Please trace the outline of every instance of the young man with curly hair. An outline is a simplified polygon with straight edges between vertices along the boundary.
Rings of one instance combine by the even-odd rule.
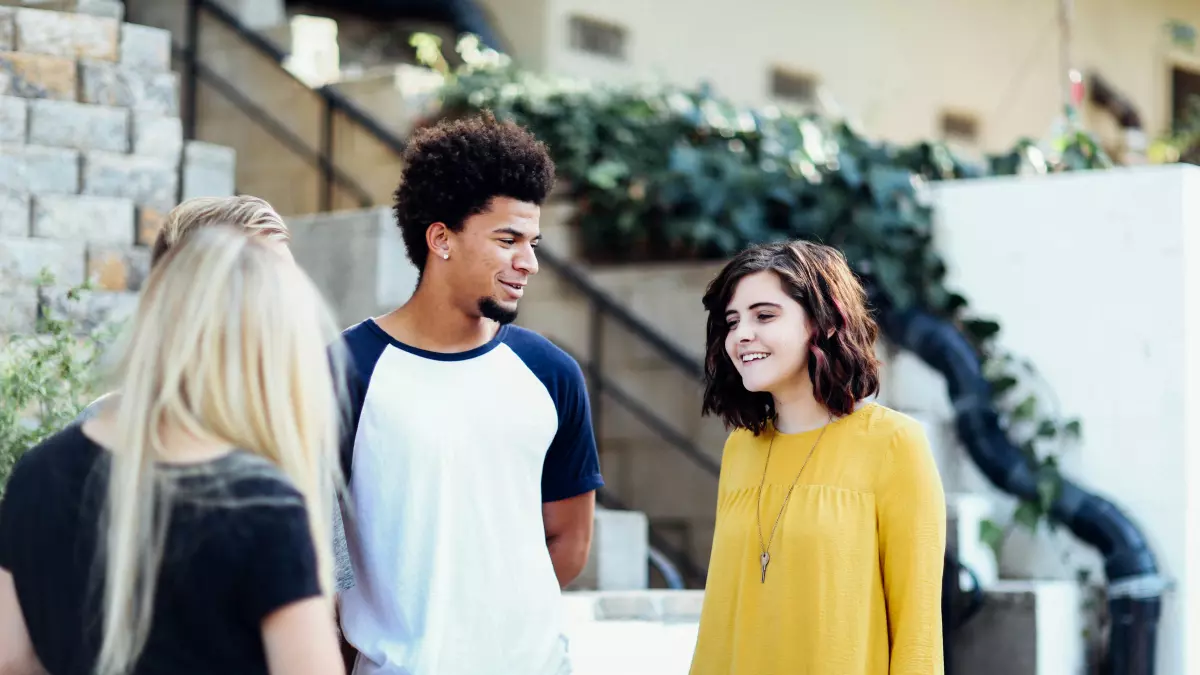
[[[404,156],[404,180],[396,191],[394,214],[420,281],[409,302],[392,312],[360,323],[344,332],[352,363],[350,383],[352,424],[342,459],[349,485],[345,530],[355,583],[339,591],[340,620],[345,639],[357,654],[352,671],[360,675],[558,675],[570,672],[560,590],[579,574],[587,559],[591,540],[595,490],[602,485],[585,383],[578,363],[543,337],[513,324],[524,289],[537,271],[540,207],[553,187],[554,168],[544,146],[523,129],[486,115],[442,123],[416,133]]]

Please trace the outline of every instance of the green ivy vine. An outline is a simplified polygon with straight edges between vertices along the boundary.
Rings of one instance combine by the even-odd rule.
[[[65,426],[97,395],[101,377],[100,360],[104,350],[113,341],[117,328],[114,324],[90,329],[72,317],[69,310],[80,305],[92,288],[88,282],[59,292],[50,270],[43,270],[34,283],[40,298],[36,334],[0,336],[0,495],[16,462],[25,452]],[[49,308],[56,304],[63,311],[55,312]]]
[[[1113,163],[1090,135],[1072,130],[1045,149],[1028,139],[980,164],[965,161],[943,144],[930,142],[902,147],[870,140],[847,123],[773,109],[757,110],[736,106],[705,87],[596,85],[534,73],[515,66],[506,56],[482,49],[471,35],[458,42],[461,66],[450,68],[435,37],[420,34],[413,39],[423,62],[445,74],[440,116],[457,116],[485,109],[523,125],[549,146],[568,197],[578,205],[576,217],[586,256],[593,261],[623,262],[723,258],[752,243],[799,238],[817,240],[839,247],[857,270],[870,273],[897,307],[919,306],[958,324],[981,355],[1004,426],[1038,473],[1039,499],[1018,504],[1013,521],[1036,530],[1061,486],[1058,457],[1082,435],[1079,420],[1063,418],[1051,393],[1030,363],[1004,351],[998,344],[999,322],[971,314],[966,297],[946,285],[946,266],[934,246],[928,184],[933,181],[1018,173],[1043,173],[1108,167]],[[988,522],[980,536],[997,547],[1005,532]]]

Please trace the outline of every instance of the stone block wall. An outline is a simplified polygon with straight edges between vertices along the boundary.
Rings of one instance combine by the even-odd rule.
[[[118,0],[0,0],[0,334],[33,331],[39,307],[71,314],[88,326],[129,315],[149,270],[149,249],[167,212],[183,199],[197,196],[234,194],[234,150],[184,139],[179,107],[179,77],[171,71],[171,39],[168,31],[124,22],[124,4]],[[51,297],[38,297],[34,282],[42,270],[51,271],[60,289],[91,279],[95,288],[82,307],[68,308]]]

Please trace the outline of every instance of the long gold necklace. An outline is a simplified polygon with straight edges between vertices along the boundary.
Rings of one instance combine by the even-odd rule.
[[[763,490],[773,444],[778,432],[772,427],[772,437],[769,445],[762,478],[758,495],[758,501],[756,511],[756,518],[761,551],[760,560],[762,575],[762,581],[764,585],[768,565],[770,561],[769,547],[773,540],[776,529],[801,474],[809,461],[826,430],[833,421],[831,416],[811,448],[795,478],[789,488],[771,531],[770,537],[764,545],[761,524],[761,506]]]

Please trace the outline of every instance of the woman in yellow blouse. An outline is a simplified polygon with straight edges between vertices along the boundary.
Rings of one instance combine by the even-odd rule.
[[[923,431],[914,419],[865,399],[878,392],[878,365],[873,347],[878,329],[866,309],[864,291],[838,250],[804,241],[752,247],[735,257],[710,284],[703,301],[708,310],[705,409],[735,428],[724,447],[713,548],[691,675],[940,675],[943,671],[940,605],[946,522],[944,492]]]

